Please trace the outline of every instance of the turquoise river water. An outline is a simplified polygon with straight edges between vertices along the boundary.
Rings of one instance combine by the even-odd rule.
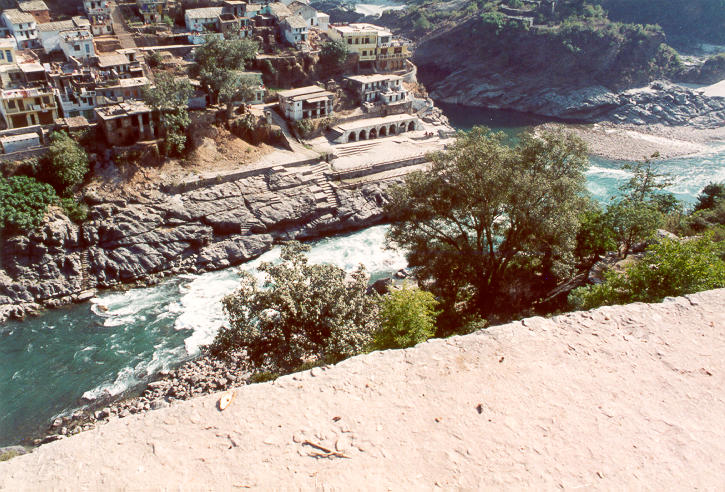
[[[272,261],[279,255],[277,248],[242,266],[200,275],[184,275],[170,279],[157,286],[126,291],[101,293],[90,302],[48,312],[39,317],[0,326],[0,446],[16,443],[33,434],[56,416],[73,411],[93,400],[108,395],[120,395],[137,387],[156,372],[173,367],[197,354],[200,346],[211,341],[223,318],[219,299],[236,289],[239,267],[253,272],[260,261]],[[354,233],[312,242],[311,261],[333,263],[350,270],[362,262],[377,278],[406,266],[402,253],[384,249],[385,226],[378,226]],[[725,145],[718,145],[705,154],[662,162],[660,168],[676,177],[671,191],[690,204],[704,185],[711,181],[725,181]],[[502,130],[513,136],[529,125],[541,122],[536,118],[511,112],[482,110],[442,105],[454,126],[464,129],[478,123]],[[617,162],[594,158],[588,174],[589,189],[596,198],[605,201],[617,192],[617,187],[629,177]]]

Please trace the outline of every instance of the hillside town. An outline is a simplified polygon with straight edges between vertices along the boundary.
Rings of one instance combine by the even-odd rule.
[[[252,93],[236,94],[233,105],[258,117],[258,125],[265,125],[287,151],[303,150],[303,139],[319,137],[313,148],[320,156],[358,155],[367,148],[362,146],[359,152],[335,152],[336,146],[412,132],[429,139],[448,136],[449,129],[436,113],[432,101],[419,91],[411,58],[412,43],[382,27],[366,23],[331,25],[329,16],[300,0],[279,2],[139,0],[119,3],[108,0],[84,0],[57,13],[42,0],[6,2],[0,18],[0,133],[1,161],[13,161],[44,155],[52,133],[60,129],[73,134],[94,131],[96,148],[103,142],[114,156],[129,148],[156,146],[165,136],[157,110],[148,105],[143,95],[154,89],[156,76],[163,71],[190,81],[195,91],[187,101],[193,119],[201,114],[220,110],[220,104],[191,73],[194,62],[194,50],[212,39],[250,39],[257,43],[258,53],[245,69],[254,81]],[[348,48],[344,65],[333,78],[314,68],[323,44],[335,41]],[[409,154],[385,151],[386,155],[403,158]],[[277,69],[292,65],[292,73]],[[426,113],[428,125],[421,120]]]

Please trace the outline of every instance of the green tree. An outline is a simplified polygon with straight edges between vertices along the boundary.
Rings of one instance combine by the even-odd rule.
[[[170,74],[160,72],[155,75],[155,84],[153,88],[145,89],[143,95],[144,100],[148,106],[159,113],[160,123],[165,136],[163,152],[167,155],[181,154],[186,146],[186,132],[191,122],[188,112],[188,101],[194,91],[186,78],[177,78]]]
[[[0,176],[0,228],[12,233],[31,230],[41,224],[48,206],[57,202],[58,198],[54,190],[49,184],[38,182],[34,178],[23,176],[13,176],[6,178]]]
[[[247,62],[255,58],[258,48],[257,43],[246,38],[230,39],[223,39],[213,36],[209,36],[203,45],[196,47],[194,54],[196,65],[195,72],[197,72],[202,84],[215,102],[218,101],[223,88],[229,84],[230,72],[236,72],[243,71]]]
[[[331,40],[324,43],[320,50],[319,61],[323,69],[324,73],[329,74],[337,73],[342,70],[347,59],[348,55],[348,49],[346,44],[341,40]]]
[[[621,257],[626,258],[634,246],[651,238],[664,223],[664,215],[654,206],[648,203],[629,200],[622,200],[609,206],[607,212],[617,242],[620,246]]]
[[[234,71],[230,70],[223,73],[224,79],[220,87],[219,94],[219,100],[226,105],[226,112],[227,120],[231,119],[233,113],[235,101],[247,101],[253,99],[255,94],[255,90],[259,84],[256,75],[241,71]]]
[[[725,286],[725,263],[722,259],[724,243],[715,243],[709,235],[697,239],[686,241],[663,239],[658,243],[649,247],[645,256],[640,260],[626,268],[623,274],[610,269],[605,274],[603,283],[575,289],[570,295],[569,300],[573,307],[579,309],[590,309],[604,305],[621,304],[636,302],[657,302],[669,296],[678,296]]]
[[[604,255],[610,251],[616,250],[617,246],[615,231],[612,225],[611,217],[597,204],[592,200],[587,209],[580,213],[579,218],[580,225],[576,238],[576,247],[574,253],[579,262],[579,267],[588,270]]]
[[[381,350],[411,347],[432,337],[435,333],[435,320],[438,314],[435,309],[438,303],[432,293],[415,288],[405,286],[401,289],[394,289],[380,298],[379,304],[380,314],[380,328],[375,332],[371,346],[371,350]]]
[[[694,211],[714,209],[720,202],[725,201],[725,182],[723,183],[710,183],[704,187],[701,193],[698,197],[698,200],[695,206]]]
[[[283,245],[280,263],[262,263],[258,269],[267,276],[262,288],[251,274],[243,274],[239,290],[223,299],[223,306],[229,320],[229,327],[222,328],[208,349],[213,356],[224,357],[236,350],[243,349],[256,369],[277,372],[290,372],[307,362],[335,362],[359,353],[371,342],[371,336],[377,325],[377,306],[373,297],[366,295],[367,279],[362,265],[349,277],[343,269],[332,265],[310,265],[304,253],[310,249],[296,241]]]
[[[82,182],[89,169],[89,160],[85,151],[73,138],[63,131],[57,131],[51,134],[48,155],[44,161],[43,170],[44,178],[53,185],[61,196],[69,196]]]
[[[571,134],[544,132],[536,136],[526,134],[515,148],[505,145],[503,133],[493,133],[485,128],[477,127],[467,133],[461,132],[447,150],[430,156],[433,163],[430,171],[413,173],[406,177],[405,185],[393,189],[386,211],[393,223],[387,236],[390,243],[408,251],[409,265],[421,267],[418,275],[435,295],[442,299],[445,311],[455,311],[457,302],[465,302],[468,310],[485,316],[490,313],[516,312],[532,302],[531,297],[524,294],[532,285],[555,284],[559,277],[569,273],[574,264],[573,252],[579,223],[578,215],[584,207],[586,191],[584,171],[588,165],[585,144]],[[522,282],[529,283],[526,289],[516,289]]]

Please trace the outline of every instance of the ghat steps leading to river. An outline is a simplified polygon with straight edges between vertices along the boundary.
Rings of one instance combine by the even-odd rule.
[[[532,318],[457,337],[430,341],[411,349],[371,353],[328,366],[286,376],[272,382],[238,388],[232,404],[223,412],[217,409],[218,394],[174,404],[170,407],[112,421],[93,430],[40,447],[32,453],[0,464],[0,490],[195,489],[393,489],[574,488],[603,489],[720,488],[725,470],[725,296],[725,289],[670,299],[661,304],[618,306],[558,316],[552,319]]]

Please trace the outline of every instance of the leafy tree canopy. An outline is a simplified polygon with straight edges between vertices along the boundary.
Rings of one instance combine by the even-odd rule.
[[[506,146],[503,133],[494,133],[484,127],[476,127],[468,133],[461,132],[449,149],[431,156],[433,164],[430,171],[408,175],[404,186],[394,189],[386,211],[393,222],[388,235],[389,242],[408,251],[409,265],[421,267],[418,275],[444,303],[444,308],[451,311],[458,302],[466,302],[469,311],[484,315],[495,312],[515,312],[533,300],[512,287],[521,281],[553,283],[573,267],[579,214],[585,207],[586,188],[584,172],[588,165],[585,145],[578,137],[560,132],[543,132],[538,135],[524,135],[517,147]]]
[[[50,137],[51,141],[47,158],[44,163],[43,170],[44,179],[51,183],[62,196],[69,196],[82,182],[89,169],[88,157],[85,151],[73,138],[63,131],[56,131]]]
[[[0,229],[5,229],[12,233],[30,230],[40,225],[48,206],[56,202],[58,198],[54,190],[49,184],[38,182],[34,178],[23,176],[12,176],[7,178],[0,176]]]
[[[309,247],[293,241],[283,246],[280,263],[262,263],[258,270],[267,276],[262,288],[251,274],[243,274],[239,291],[223,299],[223,306],[229,320],[229,327],[222,328],[208,349],[212,355],[223,357],[236,350],[243,349],[256,369],[289,372],[308,362],[335,362],[361,352],[371,341],[371,336],[377,325],[377,306],[374,298],[366,295],[367,279],[362,266],[349,276],[343,269],[332,265],[309,265],[305,253]]]
[[[219,98],[222,88],[229,83],[229,72],[243,71],[247,62],[254,58],[258,50],[257,43],[246,38],[228,39],[221,39],[210,35],[204,44],[195,48],[195,60],[197,64],[197,71],[202,83],[215,100]]]
[[[404,285],[403,289],[394,289],[380,298],[380,327],[375,333],[371,346],[372,350],[380,350],[411,347],[428,339],[435,334],[435,321],[438,314],[435,309],[438,303],[432,293]]]
[[[348,55],[348,49],[346,44],[340,40],[330,40],[323,44],[320,51],[319,58],[320,63],[326,73],[334,73],[342,69]]]
[[[725,244],[714,242],[710,236],[685,241],[664,239],[658,244],[650,246],[644,258],[627,267],[624,273],[619,273],[613,270],[606,271],[603,283],[575,289],[569,296],[570,303],[577,309],[589,309],[605,305],[639,302],[658,302],[669,296],[677,296],[725,286],[725,262],[722,260]]]
[[[165,154],[181,154],[186,147],[186,131],[191,122],[188,112],[188,100],[194,92],[187,78],[177,78],[170,74],[160,72],[156,74],[154,87],[146,89],[143,94],[144,100],[152,109],[159,112],[161,125],[166,136],[163,150]]]

